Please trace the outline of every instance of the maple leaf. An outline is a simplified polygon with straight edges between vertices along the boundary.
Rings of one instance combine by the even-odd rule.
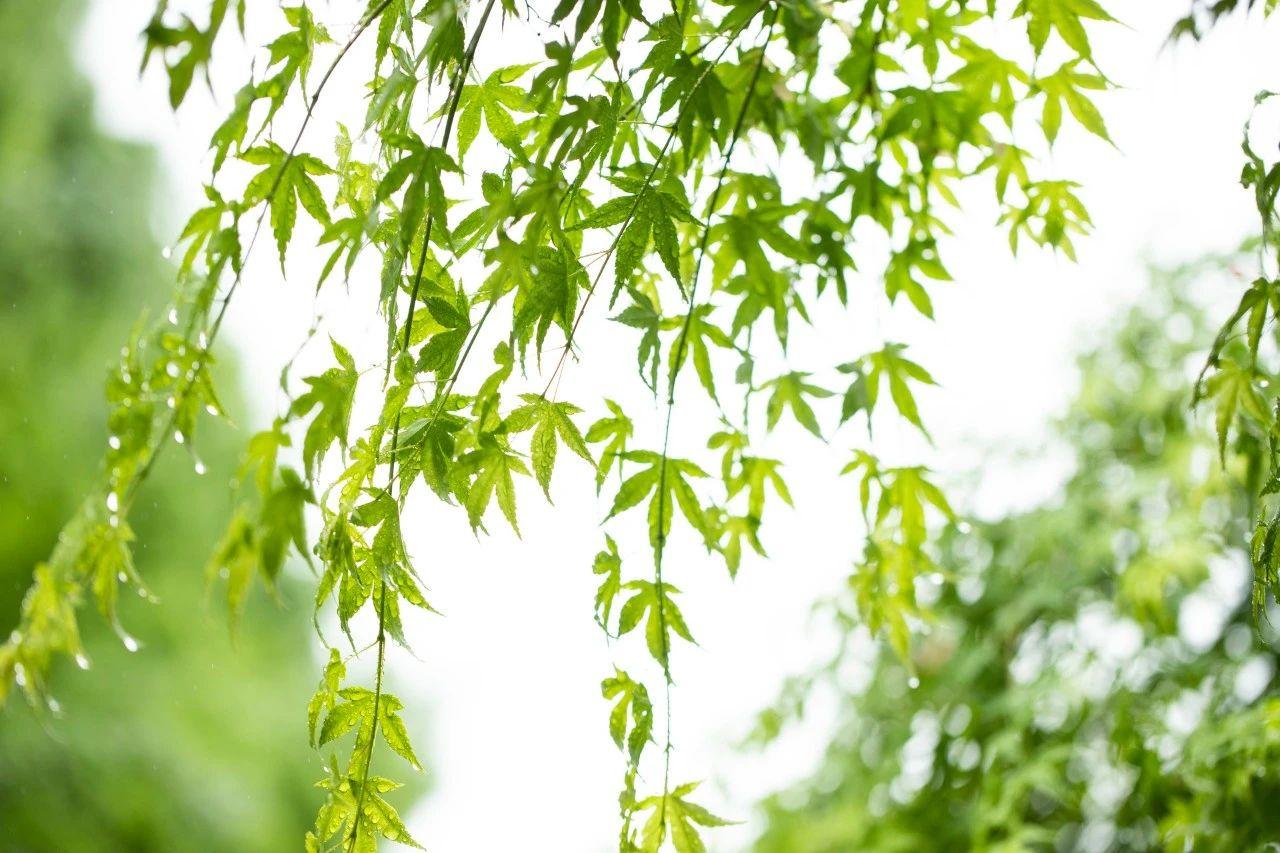
[[[290,408],[290,418],[305,415],[318,408],[305,435],[303,454],[307,480],[312,480],[316,462],[335,441],[345,448],[356,387],[359,375],[350,352],[331,339],[331,347],[339,366],[327,370],[321,374],[303,379],[311,389],[295,399]]]
[[[645,620],[645,638],[650,653],[666,672],[669,668],[670,634],[674,633],[689,642],[694,642],[682,614],[671,596],[679,592],[677,588],[668,583],[657,584],[643,579],[624,583],[623,588],[634,592],[622,606],[619,617],[618,635],[622,637],[638,626],[641,621]]]
[[[482,528],[484,514],[492,498],[496,495],[499,507],[514,531],[519,535],[513,474],[529,475],[529,471],[522,459],[508,448],[500,439],[489,434],[482,434],[478,448],[462,456],[457,463],[460,470],[471,478],[466,488],[465,505],[473,531]]]
[[[616,461],[618,464],[621,472],[621,460],[625,455],[628,442],[634,433],[634,424],[617,403],[607,398],[605,403],[612,416],[602,417],[590,426],[584,438],[589,443],[607,442],[600,454],[596,477],[597,493]]]
[[[282,269],[288,244],[292,236],[299,203],[316,222],[327,227],[331,218],[322,193],[312,177],[332,174],[333,170],[322,161],[310,154],[300,153],[290,154],[273,141],[247,150],[239,155],[243,161],[265,167],[251,179],[245,191],[245,206],[252,206],[265,201],[270,211],[270,221],[276,240]]]
[[[666,793],[645,798],[636,804],[637,811],[651,813],[642,830],[641,845],[642,853],[657,853],[665,839],[669,837],[677,853],[705,853],[706,848],[696,827],[714,827],[732,825],[733,823],[717,816],[702,807],[686,799],[700,784],[695,782],[681,785]]]
[[[464,86],[459,97],[458,136],[459,160],[463,158],[478,134],[482,117],[489,131],[501,144],[514,151],[519,151],[520,135],[515,122],[509,110],[528,111],[528,92],[523,88],[508,84],[533,66],[525,65],[498,69],[490,74],[481,84]]]
[[[806,398],[820,399],[832,396],[833,392],[804,381],[811,374],[803,372],[791,371],[765,383],[761,389],[772,389],[766,408],[768,430],[775,428],[785,410],[789,409],[797,422],[821,440],[822,436],[814,411]]]
[[[646,686],[633,680],[627,673],[615,667],[615,675],[603,681],[601,687],[603,698],[615,701],[609,719],[609,732],[619,749],[625,749],[633,766],[637,765],[642,751],[652,737],[653,710]],[[628,714],[630,718],[630,732],[628,735]]]
[[[526,404],[509,413],[505,421],[508,434],[516,434],[533,428],[530,449],[530,455],[535,477],[549,500],[549,487],[555,461],[558,441],[563,441],[568,448],[594,468],[595,464],[583,436],[572,420],[572,416],[581,413],[581,408],[565,402],[553,402],[538,394],[522,394],[521,398]]]
[[[710,541],[714,539],[715,531],[710,527],[709,522],[688,479],[707,477],[706,472],[689,460],[664,457],[652,451],[630,451],[621,455],[622,459],[641,463],[650,466],[629,477],[620,485],[607,520],[641,503],[647,496],[650,500],[648,516],[649,520],[651,545],[657,549],[670,532],[674,508],[677,504],[692,527]],[[660,482],[665,484],[663,489],[659,488]]]

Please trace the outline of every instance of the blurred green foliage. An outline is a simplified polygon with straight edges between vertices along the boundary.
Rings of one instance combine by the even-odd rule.
[[[315,762],[300,709],[318,673],[308,649],[307,607],[291,601],[286,583],[283,606],[259,601],[233,644],[219,606],[206,602],[204,563],[227,510],[227,480],[236,464],[229,436],[208,433],[198,449],[210,473],[199,478],[187,453],[172,453],[139,501],[135,524],[141,539],[137,565],[162,605],[123,601],[122,620],[147,653],[130,656],[95,614],[82,619],[92,668],[57,679],[63,716],[36,715],[18,698],[0,711],[0,849],[7,851],[203,851],[281,850],[296,847],[310,822]],[[11,0],[0,4],[0,341],[0,631],[13,626],[34,565],[49,553],[59,529],[94,479],[106,434],[102,381],[107,367],[143,305],[162,306],[172,274],[154,237],[155,168],[148,152],[95,130],[90,85],[77,74],[72,45],[82,7],[71,0]]]
[[[1218,257],[1198,266],[1156,275],[1156,285],[1106,344],[1083,359],[1079,396],[1057,432],[1077,461],[1059,496],[1041,507],[945,536],[937,561],[949,582],[919,593],[938,596],[936,622],[913,650],[918,682],[890,652],[852,640],[824,671],[791,684],[782,702],[762,717],[758,740],[768,741],[822,691],[839,693],[838,730],[814,776],[768,799],[759,851],[1080,850],[1244,851],[1270,848],[1280,835],[1280,695],[1275,678],[1274,628],[1253,622],[1249,602],[1248,519],[1245,456],[1230,456],[1222,469],[1207,415],[1189,410],[1189,380],[1201,364],[1208,325],[1186,294],[1207,270],[1228,266]]]

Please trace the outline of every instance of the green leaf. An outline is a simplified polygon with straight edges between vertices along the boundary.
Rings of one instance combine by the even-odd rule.
[[[276,240],[282,268],[297,216],[298,203],[322,226],[329,226],[331,218],[322,194],[312,176],[332,174],[332,169],[312,155],[301,153],[290,154],[273,141],[244,151],[240,156],[243,161],[265,167],[251,179],[245,191],[245,205],[252,206],[265,201],[270,211],[270,221]]]
[[[624,604],[620,612],[618,634],[624,636],[645,620],[645,638],[650,654],[663,668],[665,674],[670,678],[669,671],[670,637],[673,632],[690,643],[694,642],[681,612],[671,596],[680,590],[666,582],[660,585],[649,581],[638,580],[625,583],[623,588],[634,592]]]
[[[899,414],[928,437],[911,384],[936,385],[935,380],[925,368],[904,356],[906,345],[888,342],[881,350],[869,354],[858,360],[838,367],[842,372],[852,374],[856,377],[844,396],[841,421],[845,421],[858,411],[865,411],[870,418],[880,397],[882,382],[887,383],[892,401]]]
[[[1051,32],[1056,31],[1063,42],[1081,57],[1087,59],[1092,59],[1091,49],[1084,21],[1091,20],[1109,22],[1115,20],[1094,0],[1020,0],[1014,15],[1027,18],[1027,34],[1035,51],[1038,56],[1045,47]]]
[[[524,462],[499,439],[486,434],[481,437],[479,448],[466,454],[458,460],[459,467],[471,478],[466,491],[465,504],[472,529],[477,530],[483,527],[483,517],[491,499],[496,496],[499,507],[514,531],[519,535],[516,511],[514,474],[528,475],[529,471]]]
[[[495,70],[479,85],[463,86],[459,99],[458,137],[459,159],[463,158],[478,134],[482,117],[492,136],[508,148],[518,152],[520,147],[520,135],[509,110],[528,111],[526,90],[508,83],[519,77],[530,66],[517,66]]]
[[[419,771],[423,769],[412,748],[405,725],[399,713],[403,708],[402,703],[395,696],[384,695],[379,705],[379,730],[387,745]]]
[[[607,520],[649,499],[650,544],[657,550],[670,532],[674,508],[678,505],[691,526],[709,543],[715,540],[717,532],[712,527],[707,515],[702,509],[688,478],[705,478],[707,473],[689,460],[663,457],[659,454],[648,451],[631,451],[622,455],[623,459],[648,465],[648,467],[624,480],[620,485]]]
[[[697,827],[716,827],[734,824],[716,816],[704,808],[686,799],[697,787],[699,783],[687,783],[676,788],[668,793],[647,797],[636,804],[637,811],[651,813],[642,830],[641,850],[645,853],[657,853],[665,839],[669,838],[677,853],[706,853],[706,848]]]
[[[605,403],[612,416],[600,418],[590,426],[585,436],[585,440],[590,443],[607,442],[600,454],[596,477],[597,493],[617,460],[621,472],[621,459],[625,456],[628,442],[634,433],[634,426],[631,420],[614,401],[606,399]]]
[[[557,450],[557,437],[571,450],[594,468],[595,464],[584,438],[572,420],[572,416],[581,412],[580,408],[569,403],[551,401],[538,394],[521,394],[525,404],[515,410],[506,418],[506,427],[509,434],[516,434],[533,428],[530,453],[535,477],[550,501],[549,487]]]
[[[783,412],[789,409],[797,422],[818,438],[822,438],[821,430],[814,411],[806,398],[820,399],[832,396],[833,392],[804,381],[811,374],[793,371],[766,382],[761,388],[772,390],[766,408],[768,429],[773,430],[778,423]]]
[[[310,390],[296,398],[290,408],[290,418],[302,416],[316,410],[304,438],[303,455],[307,480],[313,479],[315,464],[335,441],[343,448],[347,446],[349,426],[356,385],[359,377],[353,357],[332,339],[330,343],[339,366],[327,370],[322,374],[304,379]]]
[[[1241,412],[1265,432],[1272,426],[1268,407],[1257,390],[1258,374],[1253,368],[1243,366],[1232,360],[1223,360],[1217,369],[1204,383],[1204,397],[1214,400],[1215,424],[1221,460],[1224,464],[1229,431],[1237,413]]]
[[[603,681],[601,687],[603,697],[614,702],[609,719],[610,735],[619,749],[625,749],[632,766],[638,766],[642,751],[652,738],[653,711],[647,688],[642,684],[635,681],[625,672],[615,667],[615,675]]]
[[[621,559],[615,542],[610,536],[606,535],[607,550],[597,553],[592,566],[593,574],[602,576],[595,600],[596,621],[607,631],[614,601],[621,589]]]
[[[622,224],[623,229],[617,240],[615,259],[616,293],[630,283],[649,245],[651,238],[663,264],[682,291],[684,286],[680,268],[677,222],[696,222],[685,201],[672,193],[641,185],[631,195],[614,198],[594,210],[590,215],[571,226],[571,230],[607,228]]]
[[[321,715],[332,711],[337,702],[337,693],[346,675],[346,668],[337,649],[331,647],[328,660],[318,687],[308,704],[308,727],[310,744],[314,747],[318,746],[317,739],[317,728]]]

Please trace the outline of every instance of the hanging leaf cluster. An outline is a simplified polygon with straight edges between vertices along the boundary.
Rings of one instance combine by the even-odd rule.
[[[102,480],[34,576],[17,628],[0,651],[0,697],[16,684],[36,705],[46,701],[55,659],[85,659],[77,625],[80,603],[90,598],[114,625],[119,585],[144,589],[130,558],[129,512],[161,452],[176,443],[193,453],[205,421],[225,419],[212,376],[214,344],[240,288],[255,286],[251,252],[268,226],[282,269],[315,241],[324,269],[302,293],[344,288],[386,324],[380,361],[319,333],[303,342],[329,361],[318,373],[280,377],[287,400],[270,426],[248,438],[226,536],[215,546],[208,570],[235,621],[256,584],[271,592],[291,556],[313,565],[317,622],[331,657],[306,711],[312,743],[328,754],[308,849],[375,850],[380,837],[415,845],[394,806],[393,761],[421,769],[397,698],[386,689],[386,658],[406,641],[406,609],[433,610],[403,531],[454,509],[476,533],[519,527],[521,502],[560,489],[563,464],[584,466],[600,492],[606,544],[591,568],[599,583],[593,610],[620,662],[602,681],[609,735],[623,754],[619,849],[704,851],[703,831],[726,822],[696,802],[696,781],[672,782],[670,687],[675,656],[695,638],[674,574],[708,569],[667,563],[668,542],[685,539],[735,576],[749,555],[767,555],[766,517],[793,503],[786,462],[761,450],[771,434],[851,444],[860,499],[849,498],[850,518],[865,517],[868,542],[851,575],[863,619],[905,658],[913,626],[928,616],[910,592],[917,577],[934,571],[929,536],[955,514],[923,466],[881,462],[872,452],[872,426],[927,431],[919,395],[935,381],[901,341],[853,341],[835,364],[792,359],[791,343],[815,332],[815,316],[862,312],[878,301],[933,318],[935,288],[953,285],[943,256],[962,184],[991,193],[1014,251],[1029,242],[1070,255],[1091,224],[1071,177],[1055,174],[1043,155],[1067,121],[1108,139],[1093,97],[1110,83],[1093,61],[1089,29],[1111,18],[1094,0],[986,5],[953,0],[732,0],[664,5],[625,0],[562,0],[553,10],[496,0],[371,0],[347,30],[336,7],[288,4],[211,140],[212,165],[202,206],[181,231],[173,306],[159,322],[141,324],[106,381],[110,432]],[[175,108],[216,62],[218,44],[245,28],[245,3],[213,0],[203,22],[159,6],[145,33],[144,60],[165,67]],[[660,414],[653,427],[612,400],[572,398],[574,368],[583,360],[616,362],[654,395]],[[327,147],[316,110],[331,81],[361,61],[368,98],[332,126]],[[673,426],[676,404],[696,396],[720,418]],[[512,57],[503,28],[541,34],[539,54]],[[589,351],[578,340],[583,328],[608,328],[623,352]],[[1231,412],[1256,408],[1239,380],[1209,379],[1233,401]],[[426,520],[405,510],[412,494],[438,498]],[[358,682],[348,664],[371,657],[373,684]],[[681,457],[671,453],[672,432],[699,437]],[[362,397],[378,400],[373,418],[358,417]],[[663,726],[655,718],[656,692],[665,694]]]

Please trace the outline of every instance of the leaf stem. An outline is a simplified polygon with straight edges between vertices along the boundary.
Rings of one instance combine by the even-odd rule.
[[[654,549],[657,602],[656,610],[661,638],[666,710],[664,756],[663,789],[659,815],[660,832],[665,834],[665,815],[670,786],[670,757],[672,749],[672,696],[665,608],[666,591],[663,581],[663,565],[666,541],[666,487],[671,429],[673,421],[676,383],[683,361],[696,304],[696,296],[700,270],[706,253],[711,224],[735,148],[744,128],[749,105],[764,65],[765,55],[778,15],[778,6],[774,5],[764,40],[726,149],[717,181],[709,200],[688,297],[688,307],[669,370],[665,421],[657,487],[658,525]]]
[[[362,780],[357,798],[349,851],[354,851],[357,842],[379,723],[379,707],[382,695],[386,642],[385,606],[388,588],[384,578],[379,578],[378,585],[379,595],[377,653],[373,715],[369,743],[362,773]],[[447,147],[467,73],[474,59],[480,38],[493,8],[495,0],[488,0],[470,41],[451,87],[450,102],[442,139],[442,147]],[[415,310],[420,290],[434,219],[432,211],[428,211],[424,227],[423,242],[415,273],[404,331],[402,349],[407,350],[410,344]],[[388,475],[388,491],[395,479],[396,459],[402,414],[397,412],[392,430],[391,447]]]
[[[373,709],[369,743],[367,748],[360,787],[357,796],[349,851],[355,851],[371,767],[378,726],[385,664],[386,637],[385,626],[385,612],[386,588],[385,581],[379,581],[379,591],[377,652]]]

